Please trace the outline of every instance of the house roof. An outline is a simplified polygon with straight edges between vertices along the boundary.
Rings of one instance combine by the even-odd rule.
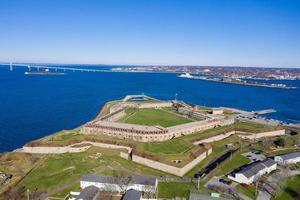
[[[104,183],[108,183],[113,184],[117,183],[115,178],[111,176],[103,176],[91,174],[88,175],[84,176],[83,176],[81,180],[82,181],[93,182]],[[133,184],[146,185],[155,186],[156,184],[157,179],[155,177],[145,176],[132,176],[131,179],[130,183]]]
[[[141,192],[137,191],[133,189],[126,191],[125,195],[123,196],[122,200],[140,200],[142,195]]]
[[[238,173],[240,173],[247,177],[248,178],[249,178],[257,174],[257,173],[265,168],[264,166],[257,162],[254,162],[250,164],[241,169]]]
[[[268,167],[270,167],[274,165],[275,164],[277,163],[272,159],[268,158],[260,162],[262,164]]]
[[[258,161],[251,163],[248,165],[247,165],[237,172],[235,173],[240,173],[244,175],[245,177],[249,178],[259,173],[259,171],[260,171],[268,167],[270,167],[277,163],[273,160],[269,158],[266,159],[262,161]]]
[[[287,160],[296,158],[300,157],[300,152],[296,152],[287,154],[277,156],[280,157],[284,160]]]
[[[89,186],[85,188],[84,188],[81,193],[80,193],[76,199],[77,200],[93,200],[96,195],[98,194],[99,190],[100,189],[94,186]]]

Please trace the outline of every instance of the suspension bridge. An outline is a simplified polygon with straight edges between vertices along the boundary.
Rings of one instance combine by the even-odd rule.
[[[24,67],[28,68],[29,71],[36,70],[36,71],[45,70],[52,70],[56,72],[59,71],[68,72],[66,71],[77,72],[75,71],[84,72],[111,72],[111,70],[90,69],[86,68],[68,67],[55,66],[37,65],[22,64],[6,63],[0,63],[0,66],[8,66],[11,72],[14,68],[19,67]]]

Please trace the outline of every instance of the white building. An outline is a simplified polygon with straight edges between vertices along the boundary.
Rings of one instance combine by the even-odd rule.
[[[212,110],[212,114],[215,115],[219,115],[223,114],[224,110],[219,108],[215,108]]]
[[[89,175],[83,176],[80,182],[80,187],[83,189],[89,186],[94,186],[100,189],[100,190],[109,191],[113,191],[120,192],[125,189],[128,190],[133,189],[142,192],[146,192],[155,193],[157,188],[158,182],[156,178],[155,177],[145,176],[132,176],[130,179],[129,183],[122,183],[122,181],[118,180],[118,179],[111,176],[104,176],[94,175],[93,174]],[[122,184],[126,184],[127,185],[122,185]]]
[[[300,152],[293,152],[295,153],[291,153],[277,156],[274,157],[275,162],[276,162],[281,165],[292,164],[294,164],[300,162]]]
[[[245,166],[241,167],[241,169],[231,172],[228,176],[228,178],[239,183],[248,184],[248,185],[254,182],[260,177],[265,174],[267,174],[277,169],[277,163],[273,160],[269,158],[262,161],[259,161],[251,163]]]

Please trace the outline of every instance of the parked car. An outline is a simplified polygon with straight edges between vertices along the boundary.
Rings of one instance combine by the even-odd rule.
[[[227,185],[231,185],[232,181],[226,180],[221,178],[220,180],[219,178],[219,182],[220,182]]]
[[[253,150],[252,153],[257,155],[261,154],[259,151]]]

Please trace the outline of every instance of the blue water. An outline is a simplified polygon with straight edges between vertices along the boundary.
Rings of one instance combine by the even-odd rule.
[[[25,68],[20,68],[10,72],[7,67],[0,67],[0,152],[12,150],[22,146],[26,142],[42,137],[63,129],[72,129],[94,118],[103,104],[107,101],[121,98],[128,94],[145,94],[161,99],[174,99],[175,93],[178,94],[177,98],[190,103],[199,104],[209,106],[223,106],[234,107],[251,111],[252,110],[275,108],[278,112],[268,116],[278,119],[288,121],[295,120],[300,122],[300,116],[298,113],[300,110],[300,81],[278,81],[299,88],[292,90],[234,85],[210,82],[206,81],[177,78],[175,74],[143,73],[92,73],[72,72],[66,75],[51,76],[49,75],[24,75]]]

